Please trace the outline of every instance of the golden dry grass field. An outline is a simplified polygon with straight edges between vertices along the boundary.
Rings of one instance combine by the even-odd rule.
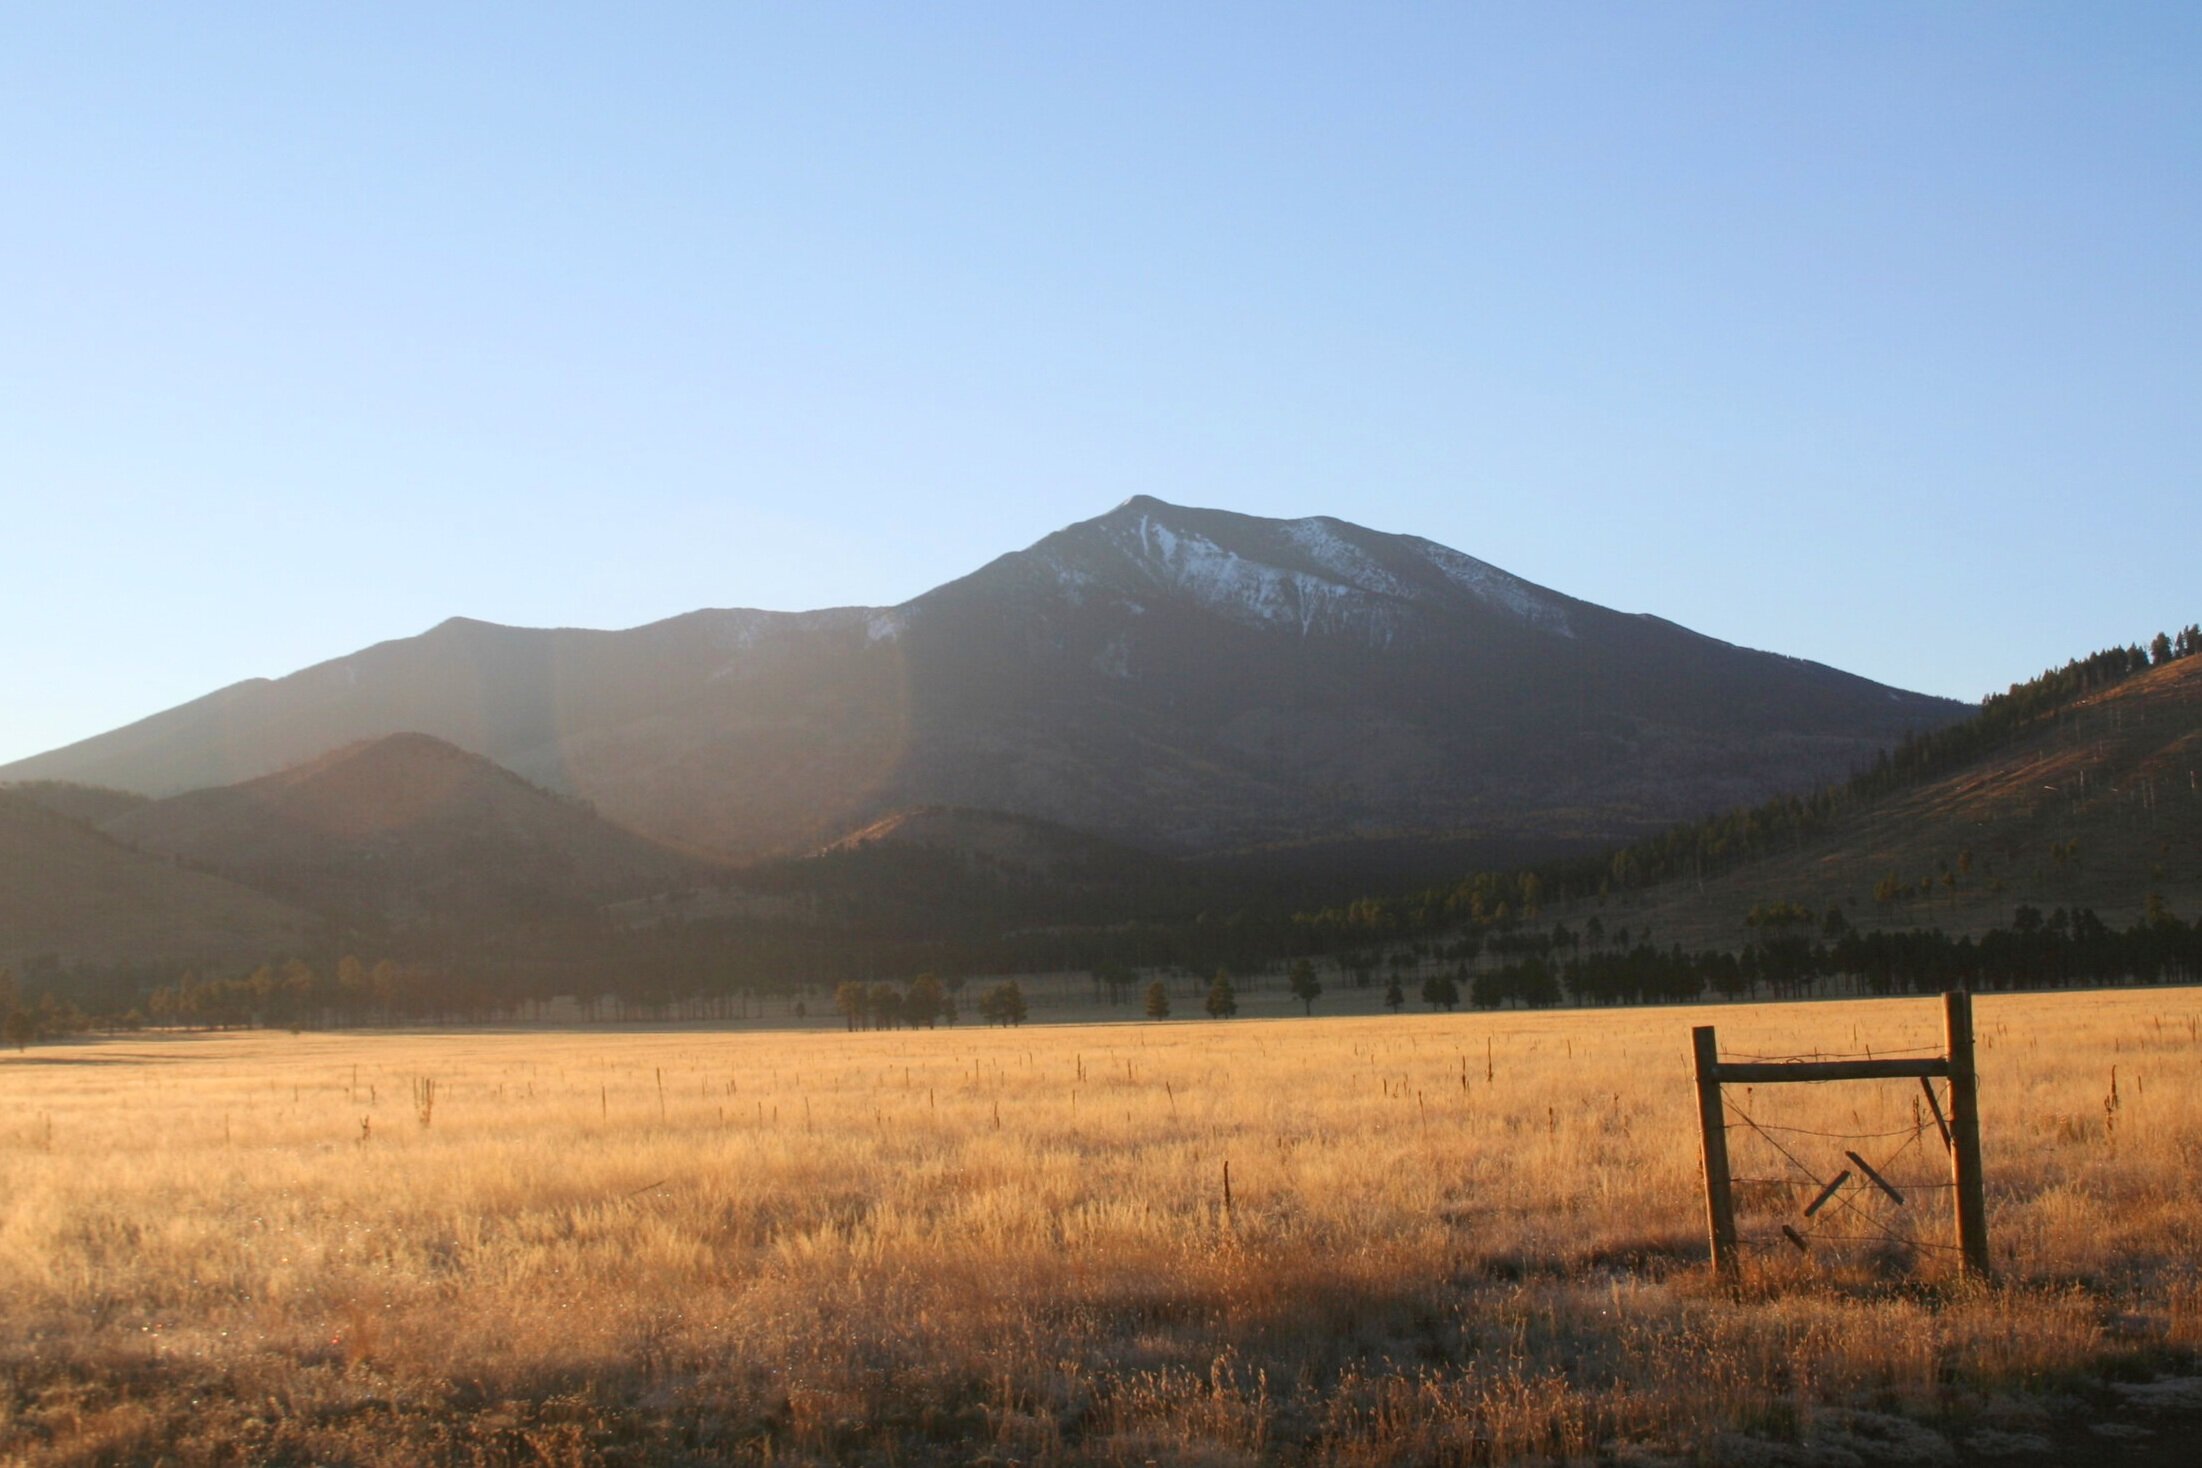
[[[1851,1148],[1883,1165],[1907,1205],[1858,1188],[1821,1215],[1810,1255],[1778,1240],[1813,1188],[1750,1129],[1735,1134],[1751,1262],[1733,1290],[1706,1272],[1688,1029],[1716,1022],[1728,1053],[1885,1052],[1939,1042],[1936,1001],[872,1033],[554,1032],[185,1036],[44,1047],[0,1060],[0,1461],[163,1462],[1504,1462],[1517,1460],[1846,1461],[2041,1445],[2102,1374],[2179,1361],[2202,1341],[2202,992],[2157,989],[1978,1001],[1995,1284],[1960,1281],[1946,1251],[1947,1161],[1911,1082],[1765,1087],[1734,1098],[1817,1178]]]

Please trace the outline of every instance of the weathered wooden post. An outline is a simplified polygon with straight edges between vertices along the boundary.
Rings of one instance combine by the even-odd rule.
[[[1983,1278],[1991,1273],[1987,1238],[1984,1175],[1980,1137],[1978,1089],[1970,993],[1954,990],[1944,995],[1946,1043],[1949,1067],[1951,1149],[1958,1242],[1965,1271]]]
[[[1708,1225],[1713,1265],[1717,1273],[1734,1274],[1738,1264],[1737,1234],[1715,1028],[1709,1025],[1693,1028],[1696,1080],[1700,1117]]]

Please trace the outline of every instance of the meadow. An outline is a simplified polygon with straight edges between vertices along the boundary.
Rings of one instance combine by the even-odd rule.
[[[279,1462],[1459,1463],[1947,1460],[2045,1448],[2106,1380],[2177,1369],[2202,1342],[2202,991],[2165,989],[1978,1000],[1994,1281],[1961,1278],[1947,1242],[1947,1161],[1917,1086],[1878,1081],[1739,1092],[1733,1148],[1746,1185],[1742,1279],[1720,1282],[1706,1269],[1689,1028],[1714,1022],[1729,1054],[1884,1053],[1939,1044],[1940,1005],[1928,999],[1613,1011],[1214,1021],[885,1032],[568,1031],[184,1035],[48,1046],[0,1058],[0,1460],[33,1464]],[[1810,1222],[1804,1251],[1780,1235],[1850,1149],[1870,1158],[1907,1201],[1854,1185]]]

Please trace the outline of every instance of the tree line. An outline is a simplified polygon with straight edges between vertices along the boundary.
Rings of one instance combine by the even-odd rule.
[[[1928,993],[1957,988],[1993,991],[2202,981],[2202,922],[2183,922],[2153,893],[2140,920],[2116,930],[2090,908],[2017,906],[2010,922],[1976,937],[1923,928],[1866,932],[1856,929],[1835,906],[1820,915],[1789,901],[1759,904],[1746,919],[1754,937],[1740,948],[1687,951],[1593,917],[1579,928],[1521,926],[1393,951],[1381,1002],[1396,1013],[1409,1003],[1407,983],[1419,977],[1415,998],[1432,1010],[1517,1008]],[[495,983],[481,972],[347,957],[329,968],[294,959],[237,976],[203,978],[192,972],[155,987],[134,1005],[82,1007],[49,991],[27,994],[10,971],[0,968],[0,1033],[11,1046],[88,1031],[139,1027],[229,1028],[478,1023],[535,1018],[570,990],[548,974],[539,988]],[[969,981],[922,971],[906,983],[844,981],[828,990],[794,984],[766,991],[702,977],[679,990],[623,1003],[603,994],[577,996],[590,1017],[736,1021],[774,1013],[799,1020],[833,1011],[850,1030],[952,1026],[963,1017]],[[1030,1012],[1022,986],[1011,977],[984,987],[969,1008],[989,1025],[1021,1025]],[[1285,987],[1311,1015],[1325,990],[1315,962],[1303,957],[1284,967]],[[1240,1008],[1233,970],[1217,968],[1201,1004],[1210,1019],[1233,1018]],[[1136,970],[1112,965],[1093,973],[1094,988],[1119,1004],[1139,985]],[[1358,988],[1374,985],[1379,953],[1361,950],[1339,956],[1333,966]],[[1157,976],[1145,985],[1140,1011],[1156,1021],[1172,1015],[1170,988]]]

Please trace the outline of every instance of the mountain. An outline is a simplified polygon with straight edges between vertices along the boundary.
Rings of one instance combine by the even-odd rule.
[[[1604,921],[1650,925],[1666,940],[1694,947],[1748,941],[1744,916],[1761,903],[1788,902],[1821,913],[1836,905],[1860,928],[1934,928],[1973,933],[2011,924],[2016,907],[2092,909],[2115,927],[2141,920],[2153,893],[2182,919],[2202,918],[2202,656],[2187,656],[2123,679],[2035,718],[1978,755],[1928,777],[1846,805],[1828,825],[1781,851],[1703,880],[1676,880],[1628,894],[1605,911]]]
[[[510,628],[460,619],[274,680],[253,680],[0,771],[0,778],[81,780],[159,796],[255,778],[360,740],[413,730],[450,741],[658,839],[746,858],[816,849],[909,806],[950,806],[1011,812],[1157,850],[1202,854],[1260,845],[1451,835],[1587,845],[1840,776],[1906,732],[1961,717],[1962,705],[1892,689],[1818,665],[1722,643],[1650,616],[1619,614],[1541,587],[1433,542],[1322,518],[1283,521],[1168,505],[1142,495],[897,607],[792,613],[708,609],[622,632]]]
[[[906,773],[935,800],[1024,810],[1090,830],[1197,851],[1312,838],[1462,830],[1564,834],[1589,842],[1845,770],[1906,729],[1958,716],[1958,705],[1897,692],[1809,663],[1734,648],[1649,617],[1623,616],[1536,586],[1435,543],[1323,519],[1282,522],[1136,500],[918,599],[905,620],[955,656],[932,661],[915,687]]]
[[[426,735],[398,734],[353,744],[296,767],[231,786],[202,790],[141,805],[110,818],[102,829],[139,849],[192,862],[316,911],[402,925],[429,920],[492,922],[557,916],[694,884],[715,870],[711,864],[622,830],[573,802],[541,790],[488,760]]]
[[[94,825],[147,803],[150,797],[139,793],[62,781],[32,781],[4,787],[8,792],[43,808],[82,823]]]
[[[0,791],[0,964],[107,964],[158,959],[185,963],[259,959],[295,948],[314,923],[309,914],[232,882],[130,850],[88,826],[8,791]]]

